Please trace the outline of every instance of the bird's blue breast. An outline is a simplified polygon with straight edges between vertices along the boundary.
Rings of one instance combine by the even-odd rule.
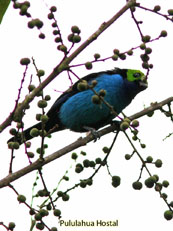
[[[62,124],[66,127],[74,131],[84,131],[83,127],[86,126],[92,127],[97,129],[102,126],[110,122],[114,117],[110,112],[110,110],[103,102],[99,105],[93,104],[91,99],[94,94],[92,90],[89,89],[84,91],[77,93],[66,100],[62,105],[59,111],[59,117]],[[107,74],[103,74],[96,78],[97,84],[94,89],[98,92],[102,89],[106,90],[106,94],[104,98],[109,104],[113,106],[118,115],[131,101],[127,97],[125,90],[123,78],[118,74],[109,75]]]

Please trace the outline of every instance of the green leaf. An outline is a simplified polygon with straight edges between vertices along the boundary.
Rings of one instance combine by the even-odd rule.
[[[0,0],[0,25],[2,21],[2,19],[9,5],[10,1],[11,0]]]

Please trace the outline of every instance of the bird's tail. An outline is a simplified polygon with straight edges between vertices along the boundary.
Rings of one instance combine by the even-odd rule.
[[[33,136],[31,136],[30,131],[34,128],[38,128],[36,129],[41,130],[42,126],[42,123],[41,122],[34,125],[35,126],[30,127],[22,132],[22,134],[17,134],[13,137],[8,140],[7,143],[16,141],[17,142],[20,144],[24,143],[24,141],[27,141],[33,138]]]
[[[31,134],[31,130],[34,128],[38,129],[39,131],[42,130],[42,123],[40,122],[25,130],[20,135],[18,134],[7,141],[7,143],[12,142],[13,142],[17,141],[20,145],[26,141],[27,141],[33,138],[33,136]],[[44,129],[47,133],[51,134],[51,133],[62,130],[64,128],[62,128],[57,125],[52,128],[51,127],[49,123],[46,123],[44,127]]]

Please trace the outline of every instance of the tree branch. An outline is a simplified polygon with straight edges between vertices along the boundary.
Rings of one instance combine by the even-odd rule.
[[[82,146],[84,146],[95,139],[92,134],[90,134],[84,138],[80,138],[76,141],[65,147],[44,158],[45,159],[39,159],[31,164],[13,173],[8,175],[0,181],[0,188],[7,186],[12,182],[33,171],[47,164],[76,149]],[[129,117],[127,117],[131,120],[133,120],[139,118],[146,115],[150,112],[157,110],[159,110],[165,105],[169,104],[173,101],[173,97],[170,97],[158,103],[154,103],[149,107],[148,107],[141,111]],[[98,132],[98,133],[100,137],[105,135],[116,130],[116,126],[115,124],[111,126],[109,126],[99,131]]]

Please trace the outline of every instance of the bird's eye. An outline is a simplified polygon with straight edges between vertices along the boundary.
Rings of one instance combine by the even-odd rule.
[[[136,78],[141,77],[141,73],[137,72],[132,75]]]

